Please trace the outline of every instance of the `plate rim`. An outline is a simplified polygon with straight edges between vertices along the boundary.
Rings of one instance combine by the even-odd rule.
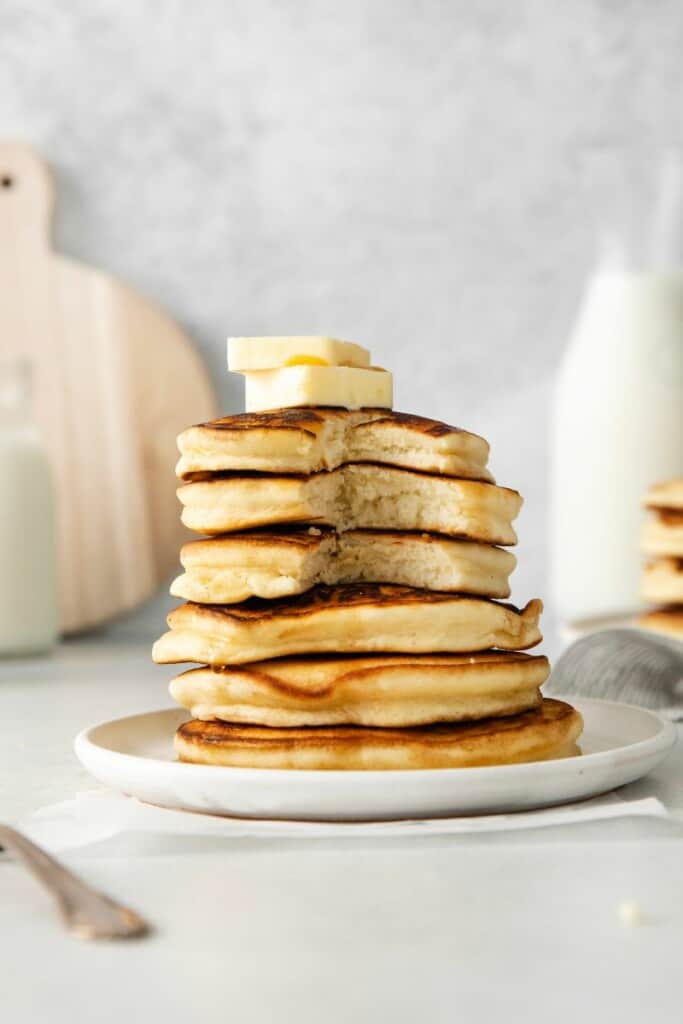
[[[84,764],[81,751],[92,751],[122,759],[128,762],[142,762],[166,771],[182,766],[183,773],[198,776],[210,772],[212,778],[217,778],[216,770],[228,772],[232,777],[254,775],[266,782],[295,775],[297,779],[315,778],[319,784],[326,785],[339,780],[393,778],[399,779],[420,777],[427,780],[436,776],[461,776],[464,770],[469,778],[494,778],[496,774],[509,773],[511,768],[523,774],[533,774],[540,766],[555,766],[554,771],[560,771],[562,765],[569,771],[576,765],[589,763],[597,768],[611,760],[618,751],[628,751],[637,758],[645,753],[649,756],[670,751],[676,743],[678,736],[676,725],[652,709],[617,701],[586,697],[568,697],[552,694],[554,699],[577,702],[579,713],[583,704],[624,709],[652,718],[659,726],[659,730],[652,736],[616,747],[576,757],[550,759],[541,761],[466,767],[415,769],[325,769],[287,769],[195,764],[188,762],[172,761],[109,749],[95,742],[90,735],[97,729],[122,723],[129,719],[135,719],[172,712],[179,713],[182,708],[164,707],[95,723],[80,730],[73,742],[73,749],[79,761]]]

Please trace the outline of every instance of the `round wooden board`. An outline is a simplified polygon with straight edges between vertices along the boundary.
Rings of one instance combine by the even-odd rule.
[[[207,373],[187,336],[163,311],[105,273],[77,263],[51,251],[50,224],[54,193],[48,168],[29,147],[14,143],[0,144],[0,321],[2,359],[27,358],[33,366],[35,416],[52,462],[56,493],[62,631],[73,632],[107,621],[150,597],[177,565],[179,546],[187,535],[180,522],[175,490],[176,435],[188,424],[204,421],[216,415],[215,397]]]

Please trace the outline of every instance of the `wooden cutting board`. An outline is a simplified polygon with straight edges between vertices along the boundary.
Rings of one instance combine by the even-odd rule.
[[[60,580],[61,619],[64,632],[72,632],[107,621],[149,597],[174,569],[185,533],[179,519],[175,488],[176,435],[188,424],[204,421],[216,414],[216,404],[207,373],[186,335],[163,311],[105,273],[67,259],[50,248],[50,223],[55,194],[48,168],[27,145],[0,142],[0,360],[26,356],[34,366],[33,410],[51,459],[55,481]]]

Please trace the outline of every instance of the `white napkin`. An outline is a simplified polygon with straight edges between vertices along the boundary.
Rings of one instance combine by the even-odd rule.
[[[77,849],[124,833],[138,833],[235,838],[255,837],[323,838],[436,835],[508,831],[635,816],[669,817],[663,803],[653,797],[630,801],[612,793],[572,804],[527,812],[481,816],[373,822],[321,822],[262,820],[224,817],[166,809],[146,804],[112,791],[97,790],[82,793],[73,799],[43,808],[21,823],[18,827],[37,843],[54,852]]]

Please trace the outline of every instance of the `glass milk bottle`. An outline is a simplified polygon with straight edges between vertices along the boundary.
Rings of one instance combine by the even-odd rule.
[[[652,213],[653,229],[634,230],[633,214],[624,234],[640,240],[643,250],[637,257],[625,241],[610,243],[587,284],[580,310],[559,370],[554,395],[551,430],[551,532],[552,590],[559,618],[565,627],[589,627],[631,615],[640,606],[642,497],[654,482],[683,475],[683,270],[676,251],[680,192],[678,164],[667,164],[660,182],[659,201]],[[613,187],[618,191],[618,179],[620,168],[614,167]]]
[[[30,413],[30,367],[24,362],[0,363],[0,481],[2,489],[0,504],[0,656],[24,655],[45,652],[55,643],[58,630],[57,581],[53,498],[48,461]]]

